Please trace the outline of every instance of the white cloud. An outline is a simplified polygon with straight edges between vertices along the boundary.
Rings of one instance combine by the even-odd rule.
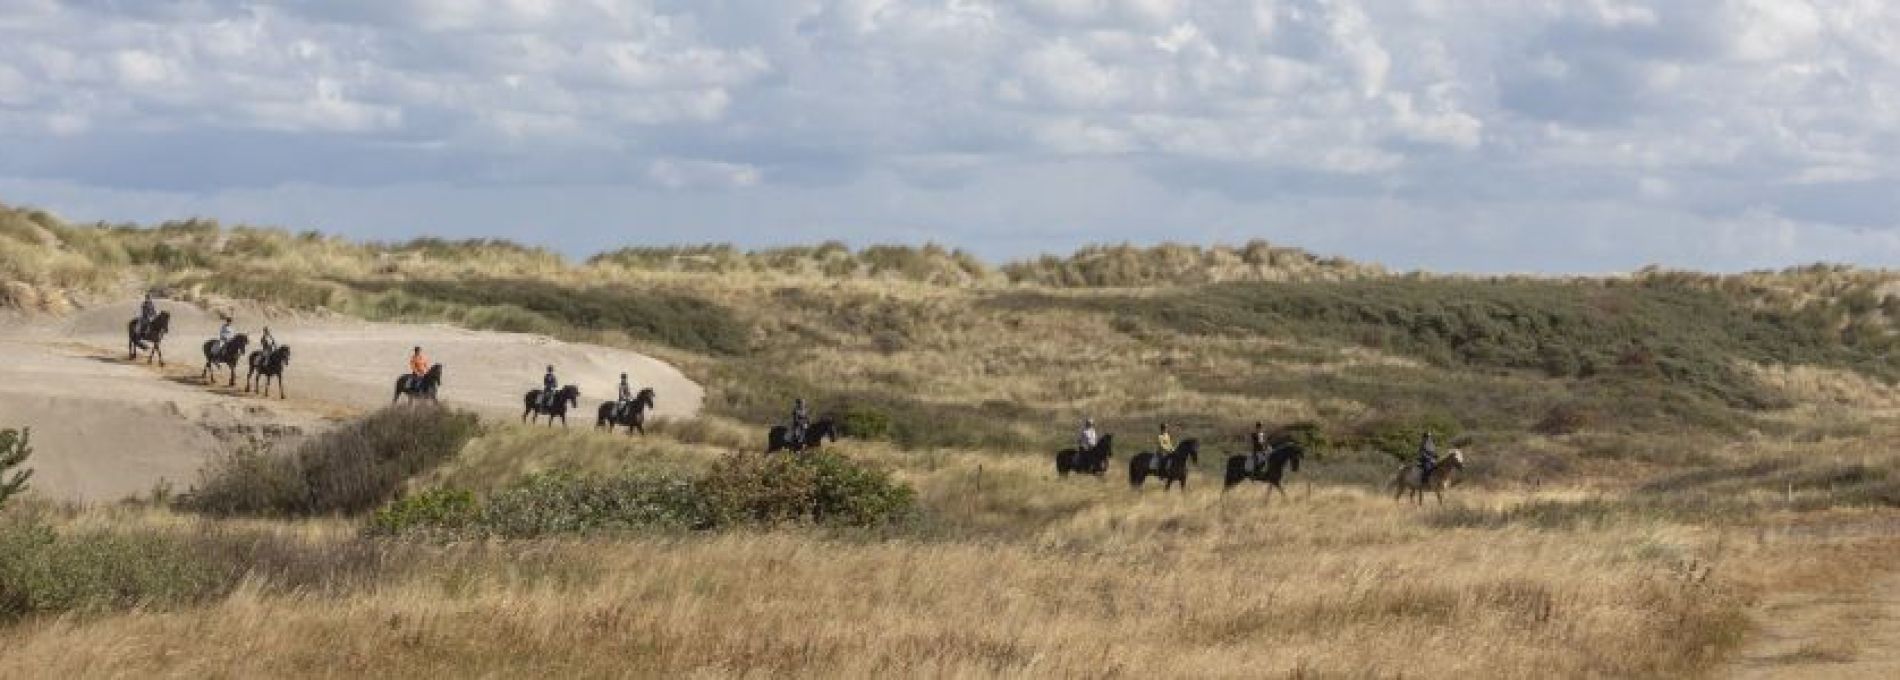
[[[1433,231],[1444,240],[1487,238],[1501,230],[1545,231],[1567,206],[1731,240],[1749,247],[1782,248],[1768,233],[1894,232],[1900,168],[1900,6],[1871,0],[1562,1],[1471,3],[1442,0],[790,0],[766,3],[707,3],[678,0],[334,0],[113,3],[0,0],[0,176],[112,191],[158,188],[198,197],[276,184],[341,188],[438,182],[527,187],[643,185],[679,201],[715,201],[723,191],[797,204],[797,194],[878,181],[980,203],[984,177],[1004,173],[1025,182],[1061,182],[1063,174],[1026,170],[1064,162],[1103,164],[1172,189],[1115,212],[1230,224],[1315,201],[1363,201],[1386,207],[1349,215],[1430,231],[1453,215],[1486,227]],[[1085,196],[1044,185],[1023,190],[1065,201],[1035,223],[1112,218]],[[1185,192],[1205,190],[1229,199],[1192,215],[1166,209]],[[151,163],[214,154],[219,163]],[[1863,257],[1893,258],[1892,249],[1862,248]]]

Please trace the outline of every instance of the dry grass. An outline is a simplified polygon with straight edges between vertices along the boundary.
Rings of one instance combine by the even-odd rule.
[[[1894,388],[1841,367],[1733,365],[1789,408],[1746,411],[1639,379],[1618,384],[1525,371],[1462,368],[1302,332],[1203,333],[1138,316],[1204,282],[1363,280],[1379,271],[1280,249],[1103,248],[997,271],[943,248],[626,251],[575,264],[542,250],[492,242],[379,244],[189,221],[148,229],[73,227],[41,214],[0,209],[0,276],[10,303],[51,309],[141,284],[174,285],[177,297],[243,296],[302,310],[522,328],[640,349],[674,362],[707,386],[707,417],[654,424],[646,438],[499,425],[408,486],[495,491],[538,471],[698,470],[730,450],[755,450],[794,393],[818,399],[820,409],[872,406],[891,416],[894,441],[843,443],[848,454],[886,467],[915,488],[925,516],[913,526],[848,531],[811,529],[449,543],[364,538],[351,521],[199,520],[144,506],[50,510],[60,531],[189,534],[205,528],[264,533],[362,558],[342,588],[310,588],[335,561],[264,570],[217,598],[31,621],[0,629],[0,676],[673,676],[1674,677],[1708,672],[1745,640],[1748,608],[1768,593],[1850,590],[1891,561],[1900,483]],[[1349,446],[1315,455],[1281,500],[1252,485],[1222,496],[1214,473],[1251,422],[1314,421],[1341,437],[1402,430],[1427,418],[1455,419],[1474,453],[1470,480],[1446,510],[1399,505],[1374,488],[1392,467],[1386,454]],[[1726,278],[1650,271],[1616,282],[1717,292],[1754,309],[1812,315],[1854,348],[1879,347],[1900,311],[1894,273],[1815,268]],[[707,328],[744,328],[742,342],[696,343],[694,333],[589,326],[590,307],[433,297],[428,286],[472,280],[534,282],[560,295],[605,289],[651,291],[707,304]],[[1122,472],[1158,419],[1175,422],[1208,445],[1188,493],[1130,492]],[[1121,439],[1109,479],[1056,480],[1048,457],[1085,413]],[[1814,659],[1852,651],[1813,648]]]

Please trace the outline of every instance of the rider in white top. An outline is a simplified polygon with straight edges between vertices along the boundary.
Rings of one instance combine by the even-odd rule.
[[[1099,437],[1094,425],[1092,418],[1085,418],[1081,429],[1078,434],[1077,444],[1078,452],[1086,453],[1094,451],[1099,441]]]
[[[212,355],[221,355],[228,342],[234,337],[234,331],[232,326],[233,320],[230,316],[225,316],[214,345]]]

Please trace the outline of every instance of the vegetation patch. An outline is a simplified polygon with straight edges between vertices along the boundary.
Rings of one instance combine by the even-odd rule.
[[[753,525],[807,524],[834,527],[874,527],[903,522],[916,513],[915,492],[883,471],[835,454],[817,453],[799,457],[732,454],[701,476],[635,471],[606,476],[587,476],[558,471],[530,475],[481,501],[462,490],[435,490],[393,502],[375,514],[369,527],[372,533],[458,532],[514,538],[629,531],[708,530]]]
[[[201,482],[176,502],[180,508],[217,516],[305,516],[366,513],[391,499],[408,479],[433,468],[455,454],[481,430],[474,414],[423,405],[387,408],[355,422],[317,436],[289,454],[280,454],[256,445],[241,448],[218,459],[203,471]]]

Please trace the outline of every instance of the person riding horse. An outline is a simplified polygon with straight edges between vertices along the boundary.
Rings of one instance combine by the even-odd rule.
[[[1271,450],[1269,443],[1269,437],[1264,428],[1264,423],[1256,422],[1255,430],[1250,436],[1251,455],[1249,461],[1249,470],[1257,470],[1266,464]]]
[[[791,416],[789,439],[796,446],[803,446],[810,421],[809,413],[803,398],[795,398]]]
[[[152,322],[157,316],[157,308],[152,294],[149,290],[145,293],[137,318],[137,328],[136,335],[143,340],[146,335]]]
[[[1164,459],[1169,455],[1175,452],[1176,446],[1170,433],[1168,423],[1160,423],[1157,439],[1157,450],[1152,463],[1154,470],[1159,471],[1163,469]]]
[[[223,322],[210,352],[212,356],[221,356],[226,346],[233,337],[235,333],[233,327],[233,318],[227,314],[221,317]]]
[[[548,365],[543,380],[544,385],[541,396],[542,408],[551,411],[556,399],[559,388],[559,383],[552,365]]]
[[[629,382],[628,374],[622,373],[619,380],[615,414],[615,420],[624,419],[628,408],[634,397],[633,391]]]
[[[428,372],[430,365],[420,346],[415,346],[409,361],[409,367],[414,380],[419,384]]]
[[[263,357],[268,358],[271,354],[278,346],[273,334],[268,326],[264,326],[262,329],[259,346]]]
[[[1437,464],[1437,450],[1432,432],[1428,430],[1424,432],[1417,456],[1417,461],[1420,472],[1420,485],[1429,483],[1433,471]]]
[[[1091,418],[1085,418],[1077,437],[1077,451],[1086,453],[1094,451],[1099,441],[1099,435]]]

